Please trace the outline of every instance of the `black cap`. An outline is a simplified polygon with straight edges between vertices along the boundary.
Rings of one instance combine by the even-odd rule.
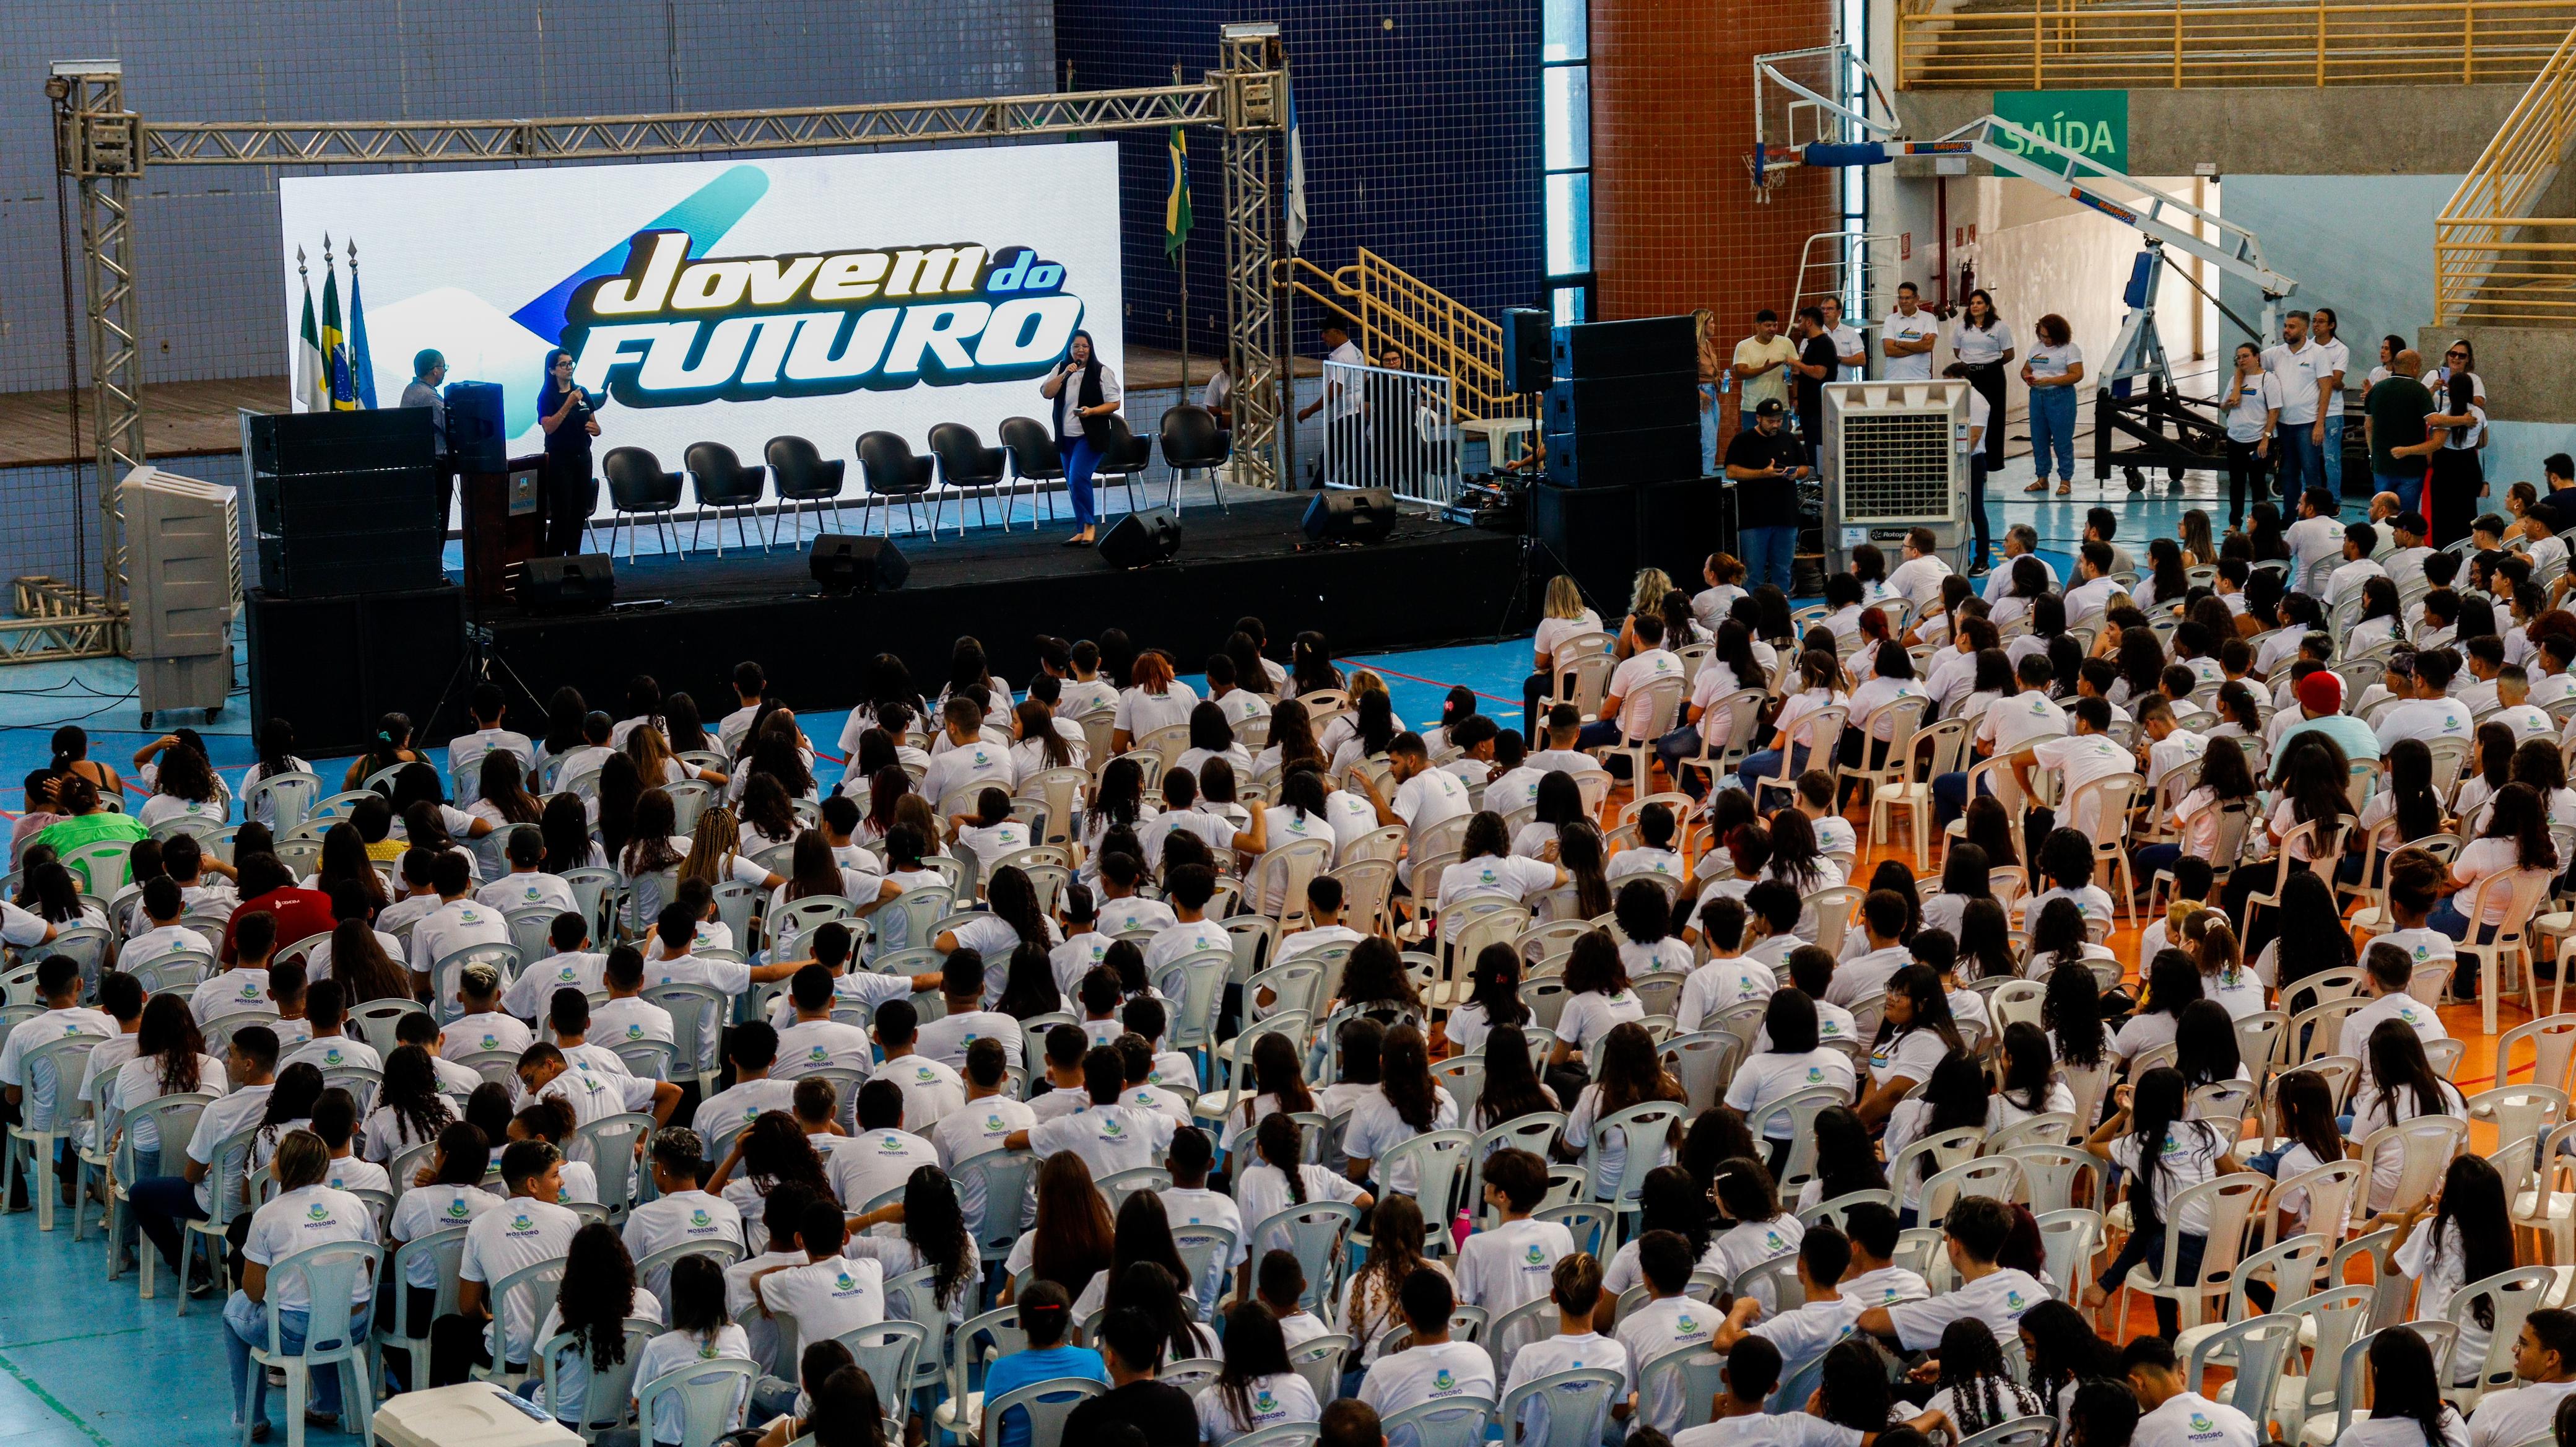
[[[1757,404],[1754,411],[1757,416],[1783,415],[1787,409],[1779,399],[1773,398],[1764,400]]]

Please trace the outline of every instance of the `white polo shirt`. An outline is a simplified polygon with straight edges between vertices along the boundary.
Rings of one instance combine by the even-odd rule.
[[[905,1186],[913,1171],[923,1165],[943,1165],[941,1155],[929,1140],[905,1130],[874,1129],[862,1131],[832,1153],[827,1164],[834,1192],[848,1209],[859,1211],[877,1197]]]
[[[1910,316],[1899,310],[1891,310],[1881,323],[1882,341],[1914,342],[1936,338],[1939,322],[1928,309],[1919,308]],[[1932,351],[1899,357],[1882,357],[1881,378],[1888,381],[1927,380],[1932,377]]]
[[[568,1208],[529,1197],[512,1197],[502,1202],[501,1209],[484,1211],[469,1224],[459,1270],[460,1279],[492,1285],[529,1266],[563,1258],[582,1220]],[[507,1301],[492,1302],[500,1334],[496,1359],[503,1362],[527,1362],[533,1352],[535,1319],[531,1293],[513,1292]]]
[[[312,1248],[344,1242],[377,1242],[379,1237],[372,1209],[358,1198],[324,1184],[284,1192],[252,1214],[242,1252],[247,1261],[267,1267]],[[282,1311],[302,1311],[310,1308],[309,1280],[300,1272],[284,1278],[272,1278],[271,1302]],[[363,1303],[371,1298],[377,1274],[372,1269],[356,1272],[352,1301]]]
[[[2180,1392],[2138,1420],[2132,1436],[2132,1447],[2258,1447],[2265,1437],[2243,1413],[2193,1392]]]
[[[886,1320],[882,1264],[874,1259],[836,1255],[783,1270],[762,1279],[755,1288],[770,1311],[794,1315],[802,1340],[816,1343]]]

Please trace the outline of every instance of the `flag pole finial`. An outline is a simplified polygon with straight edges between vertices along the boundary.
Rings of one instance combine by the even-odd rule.
[[[299,243],[297,250],[299,276],[304,276],[310,274],[306,262],[306,253],[304,247]]]

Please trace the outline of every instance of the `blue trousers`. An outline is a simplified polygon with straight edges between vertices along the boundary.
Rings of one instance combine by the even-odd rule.
[[[193,1185],[180,1176],[155,1176],[137,1180],[127,1194],[132,1217],[145,1236],[149,1238],[174,1272],[181,1266],[180,1251],[184,1222],[208,1219],[208,1212],[197,1204]]]
[[[1988,516],[1985,505],[1985,493],[1989,470],[1983,452],[1979,451],[1970,455],[1969,507],[1972,521],[1974,543],[1970,561],[1970,572],[1981,571],[1987,567],[1990,549]]]
[[[1779,774],[1782,756],[1778,750],[1764,749],[1750,754],[1742,763],[1737,777],[1748,790],[1756,779],[1771,780]],[[1809,750],[1806,746],[1793,745],[1789,753],[1789,778],[1793,780],[1806,769]],[[1758,809],[1765,802],[1757,797],[1755,801]]]
[[[1070,502],[1077,531],[1094,526],[1097,520],[1092,479],[1102,454],[1084,437],[1075,441],[1064,460],[1064,469]]]
[[[2134,1266],[2145,1264],[2158,1271],[2162,1268],[2166,1229],[2162,1222],[2153,1227],[2133,1232],[2096,1283],[2107,1292],[2115,1292]],[[2179,1237],[2175,1257],[2176,1282],[2167,1284],[2196,1285],[2207,1244],[2207,1236],[2184,1233]],[[2170,1339],[2178,1329],[2178,1306],[2169,1298],[2153,1298],[2161,1336]]]
[[[2343,477],[2343,445],[2346,417],[2339,415],[2326,418],[2323,454],[2324,485],[2340,497]]]
[[[1780,588],[1785,596],[1792,591],[1796,530],[1794,526],[1740,528],[1739,540],[1747,570],[1747,588],[1769,583]]]
[[[2424,471],[2420,469],[2411,472],[2398,474],[2374,474],[2376,490],[2396,493],[2400,500],[2400,512],[2421,512],[2425,477]]]
[[[2274,442],[2280,491],[2287,512],[2305,488],[2324,485],[2322,450],[2311,436],[2312,423],[2291,423],[2284,421],[2276,429]]]
[[[1718,476],[1720,406],[1716,388],[1709,384],[1702,384],[1698,389],[1703,409],[1699,415],[1703,463],[1702,472],[1704,476]]]
[[[1944,827],[1952,820],[1963,815],[1967,802],[1967,782],[1969,775],[1963,771],[1938,775],[1932,781],[1935,824]],[[1990,785],[1982,790],[1990,797],[1993,792]]]
[[[2049,475],[2052,452],[2057,459],[2057,475],[2061,481],[2071,481],[2075,471],[2075,430],[2078,408],[2075,388],[2067,385],[2030,389],[2028,420],[2031,431],[2034,478],[2043,479]]]
[[[2134,865],[2140,876],[2151,879],[2156,871],[2173,868],[2181,856],[2182,850],[2179,844],[2159,843],[2142,846],[2135,852]]]

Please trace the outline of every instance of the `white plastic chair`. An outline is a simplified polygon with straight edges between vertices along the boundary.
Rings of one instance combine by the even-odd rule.
[[[1500,1420],[1506,1447],[1592,1447],[1603,1440],[1604,1427],[1615,1398],[1626,1379],[1623,1371],[1589,1368],[1551,1373],[1534,1379],[1508,1392],[1500,1405]],[[1547,1409],[1545,1435],[1534,1436],[1524,1431],[1523,1408],[1542,1398]]]
[[[664,1398],[676,1396],[682,1409],[683,1424],[677,1447],[709,1447],[735,1428],[742,1419],[742,1403],[760,1375],[759,1365],[746,1359],[719,1357],[686,1364],[634,1388],[638,1422],[649,1438],[657,1407]]]
[[[2207,1244],[2196,1284],[2181,1284],[2177,1277],[2181,1230],[2167,1230],[2161,1262],[2135,1266],[2120,1284],[2121,1299],[2114,1311],[2125,1312],[2127,1296],[2131,1291],[2176,1302],[2181,1325],[2198,1325],[2208,1303],[2227,1294],[2242,1253],[2246,1223],[2273,1183],[2255,1172],[2240,1172],[2196,1185],[2174,1195],[2165,1207],[2168,1219],[2179,1222],[2197,1206],[2208,1211]]]
[[[1481,1447],[1499,1408],[1491,1398],[1460,1396],[1433,1400],[1386,1416],[1380,1426],[1389,1443],[1398,1441],[1400,1432],[1409,1432],[1415,1447]]]
[[[371,1423],[374,1410],[374,1369],[366,1335],[354,1328],[355,1297],[360,1284],[379,1275],[384,1250],[373,1242],[345,1241],[308,1248],[286,1257],[269,1268],[267,1296],[261,1307],[265,1341],[251,1345],[244,1392],[255,1391],[267,1368],[277,1368],[286,1375],[288,1447],[301,1447],[306,1434],[305,1411],[313,1370],[326,1369],[342,1372],[343,1420]],[[309,1302],[302,1350],[290,1353],[284,1347],[279,1299],[282,1282],[301,1276]],[[248,1447],[254,1419],[246,1413],[239,1425],[240,1442]]]
[[[1056,1378],[1027,1385],[983,1403],[980,1415],[980,1441],[989,1447],[998,1439],[994,1427],[1015,1409],[1028,1417],[1030,1447],[1057,1447],[1062,1442],[1065,1420],[1081,1402],[1106,1394],[1108,1388],[1098,1381],[1081,1378]],[[683,1447],[697,1447],[684,1442]]]

